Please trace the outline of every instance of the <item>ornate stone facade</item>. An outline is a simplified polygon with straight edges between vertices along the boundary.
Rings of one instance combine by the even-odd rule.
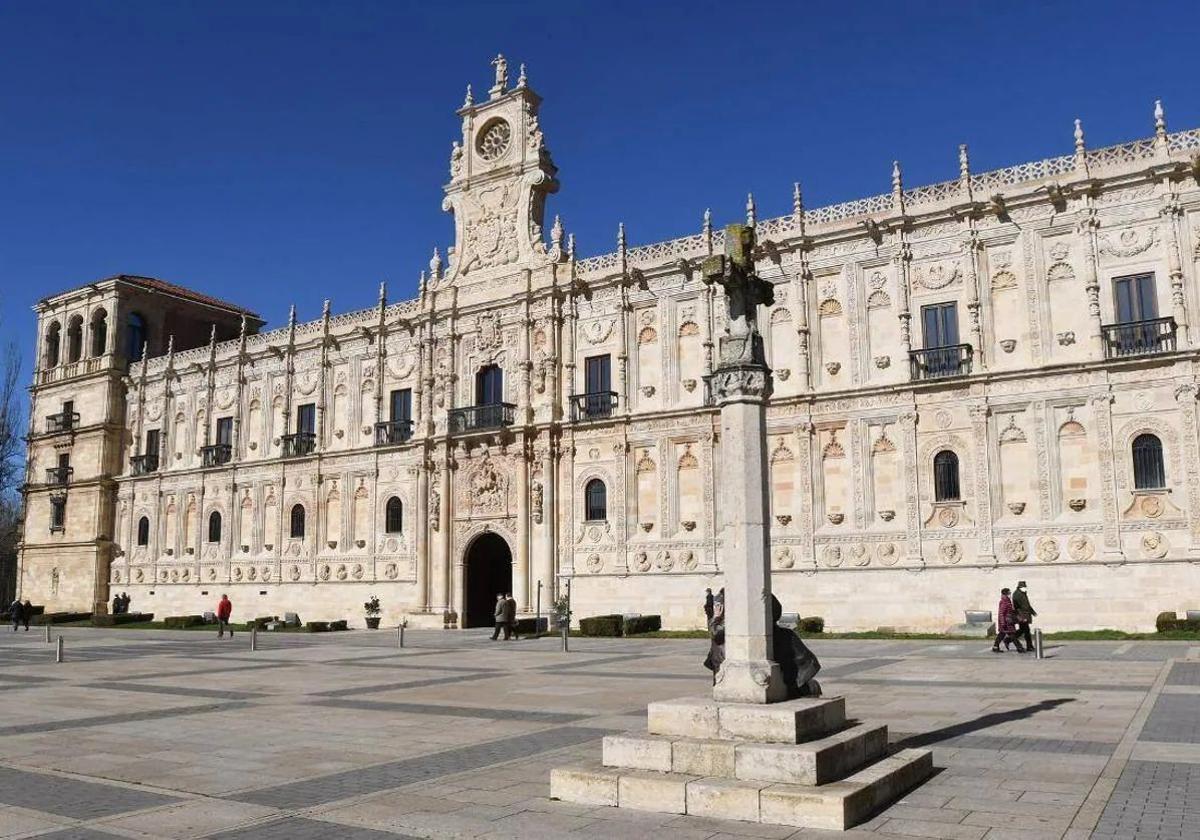
[[[702,268],[725,236],[705,215],[700,233],[677,240],[630,248],[621,225],[615,251],[581,260],[558,218],[545,227],[545,200],[559,185],[539,122],[540,100],[522,75],[511,89],[502,59],[486,101],[465,101],[443,205],[455,218],[455,246],[434,253],[415,299],[340,315],[257,334],[253,317],[238,331],[229,307],[212,342],[178,340],[213,319],[199,302],[173,325],[174,348],[151,342],[151,357],[125,368],[100,362],[92,372],[44,352],[54,323],[62,332],[97,293],[85,288],[46,300],[38,307],[42,347],[35,379],[28,507],[20,584],[25,595],[51,609],[89,609],[119,589],[159,615],[202,612],[225,590],[249,613],[356,619],[367,594],[379,594],[389,620],[467,623],[480,587],[509,584],[524,611],[543,610],[570,577],[577,615],[610,612],[662,613],[666,627],[698,626],[703,589],[720,586],[723,514],[717,491],[722,444],[711,379],[728,318]],[[1200,304],[1200,130],[1169,133],[1158,111],[1152,138],[1090,151],[1078,126],[1073,154],[975,174],[963,148],[955,180],[906,190],[897,165],[889,193],[829,207],[806,209],[797,186],[790,215],[759,220],[750,201],[758,275],[772,283],[774,301],[758,315],[774,380],[767,413],[774,588],[788,609],[824,616],[833,628],[945,629],[970,608],[993,609],[999,587],[1027,579],[1046,626],[1146,628],[1159,610],[1184,609],[1200,581],[1200,459],[1197,435],[1197,332],[1189,325]],[[77,460],[85,439],[39,432],[70,395],[104,455]],[[66,487],[43,487],[39,473],[69,448],[77,471]],[[48,530],[54,493],[69,497],[68,534]],[[117,287],[112,311],[133,312]]]

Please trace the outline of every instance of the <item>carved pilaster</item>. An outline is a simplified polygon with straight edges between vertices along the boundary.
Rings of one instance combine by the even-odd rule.
[[[1037,484],[1040,522],[1049,522],[1054,514],[1051,489],[1050,452],[1047,431],[1047,407],[1043,400],[1030,405],[1031,423],[1034,433],[1035,454],[1037,473],[1036,478]],[[1057,443],[1057,433],[1052,437]]]
[[[1198,440],[1197,403],[1197,396],[1200,390],[1195,383],[1184,383],[1176,386],[1174,394],[1178,404],[1183,432],[1183,457],[1188,510],[1188,522],[1190,538],[1189,553],[1194,556],[1200,555],[1200,440]]]
[[[995,555],[994,547],[992,489],[991,472],[989,407],[985,404],[969,406],[969,415],[976,449],[975,456],[975,489],[977,512],[978,548],[977,555],[980,562],[994,561]]]
[[[919,490],[919,472],[922,466],[918,463],[917,446],[917,416],[915,412],[905,412],[898,417],[900,427],[905,473],[905,495],[907,562],[916,565],[923,565]]]
[[[1187,311],[1185,298],[1184,277],[1178,229],[1183,212],[1178,195],[1173,192],[1166,196],[1161,212],[1167,230],[1168,270],[1171,287],[1172,313],[1177,325],[1177,346],[1183,347],[1188,345]]]
[[[804,538],[802,561],[808,564],[815,563],[815,545],[814,536],[816,528],[814,521],[813,493],[814,487],[813,472],[815,468],[813,450],[813,436],[816,428],[809,418],[805,418],[797,424],[798,448],[798,465],[800,530]]]
[[[911,245],[907,242],[906,235],[902,230],[900,246],[894,259],[896,269],[899,300],[898,312],[902,358],[906,365],[911,349],[910,268],[912,256]]]
[[[800,270],[796,276],[794,284],[796,321],[798,356],[797,370],[798,387],[801,392],[808,392],[811,388],[810,334],[809,299],[808,288],[811,281],[811,274],[808,264],[807,251],[801,253]]]
[[[1119,509],[1117,503],[1111,407],[1114,395],[1106,392],[1091,396],[1091,403],[1097,435],[1098,454],[1101,474],[1101,503],[1103,538],[1103,554],[1106,559],[1121,561],[1125,559],[1120,536]]]
[[[1085,261],[1085,291],[1087,299],[1090,326],[1089,347],[1092,358],[1104,358],[1100,298],[1100,285],[1098,267],[1098,247],[1096,231],[1100,224],[1096,211],[1090,207],[1085,210],[1078,227],[1079,234],[1085,239],[1084,249]]]
[[[982,319],[981,310],[982,306],[979,285],[979,259],[980,245],[977,232],[972,223],[967,236],[961,245],[966,256],[967,279],[966,283],[967,303],[971,334],[971,342],[975,350],[974,363],[980,371],[987,369],[987,349],[983,337]]]

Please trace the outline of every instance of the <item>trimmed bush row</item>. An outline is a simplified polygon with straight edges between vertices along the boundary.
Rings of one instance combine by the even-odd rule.
[[[661,617],[657,615],[646,615],[623,620],[622,635],[627,636],[640,633],[655,632],[661,630]]]
[[[32,616],[30,623],[34,625],[57,624],[87,620],[93,618],[93,613],[89,612],[57,612],[55,613],[46,613],[36,614]]]
[[[126,613],[121,615],[101,614],[93,615],[91,620],[94,627],[112,627],[120,624],[139,623],[154,621],[154,613]]]
[[[183,615],[181,616],[169,616],[164,618],[163,622],[165,627],[169,629],[183,629],[195,626],[201,626],[205,624],[203,615]]]
[[[1200,620],[1190,619],[1180,619],[1175,612],[1161,612],[1156,619],[1156,630],[1159,632],[1182,631],[1200,632]]]
[[[605,637],[619,637],[642,633],[653,632],[661,629],[661,616],[653,615],[632,617],[627,619],[620,615],[613,614],[600,616],[588,617],[580,620],[580,632],[582,636]]]
[[[817,616],[801,617],[796,629],[800,632],[817,634],[823,633],[825,624],[823,617]]]

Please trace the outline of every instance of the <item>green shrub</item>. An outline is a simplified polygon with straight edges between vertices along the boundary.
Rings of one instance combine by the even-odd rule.
[[[1179,620],[1176,613],[1172,611],[1164,611],[1157,615],[1155,623],[1157,632],[1167,632],[1179,629]]]
[[[32,615],[30,623],[36,625],[61,624],[70,622],[85,621],[93,617],[92,612],[66,612],[44,613]]]
[[[202,615],[183,615],[179,616],[169,616],[164,618],[163,622],[165,627],[169,629],[184,629],[189,627],[200,626],[204,625],[204,619]]]
[[[153,621],[154,617],[154,613],[125,613],[120,615],[102,614],[96,614],[91,617],[92,625],[96,627],[113,627],[121,624],[142,623]]]
[[[312,621],[304,623],[308,632],[316,633],[321,632],[327,632],[330,630],[330,626],[329,622],[321,621]]]
[[[812,616],[808,617],[802,617],[799,621],[797,628],[799,632],[818,634],[823,633],[825,624],[823,617],[817,616]]]
[[[533,635],[547,630],[548,621],[547,617],[543,616],[539,619],[531,617],[517,619],[515,626],[515,631],[517,635]]]
[[[623,627],[623,617],[619,615],[604,615],[584,618],[580,619],[580,632],[582,636],[605,637],[621,637]]]
[[[624,619],[622,630],[624,636],[628,636],[642,633],[655,632],[661,630],[661,616],[657,615],[646,615]]]
[[[329,631],[344,631],[348,629],[348,620],[338,620],[336,621],[329,622]]]

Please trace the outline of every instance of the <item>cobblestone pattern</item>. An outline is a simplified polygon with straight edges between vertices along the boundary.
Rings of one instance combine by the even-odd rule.
[[[1175,663],[1168,676],[1167,685],[1192,686],[1200,686],[1200,663]]]
[[[931,741],[915,734],[892,733],[892,742],[900,746],[907,746],[904,741],[913,740],[913,747],[918,745],[937,748],[957,748],[1012,752],[1029,752],[1071,755],[1087,755],[1106,756],[1111,755],[1117,745],[1112,743],[1084,740],[962,734]]]
[[[420,840],[412,835],[403,835],[346,825],[294,817],[272,822],[233,830],[210,836],[208,840],[329,840],[333,838],[340,840]]]
[[[1138,738],[1139,741],[1200,744],[1200,695],[1190,694],[1164,694],[1159,696]]]
[[[0,803],[44,812],[74,819],[88,820],[176,802],[176,798],[129,788],[86,782],[61,776],[21,771],[0,766]]]
[[[1093,840],[1193,840],[1200,835],[1200,765],[1168,762],[1130,761],[1125,767],[1092,835]]]

